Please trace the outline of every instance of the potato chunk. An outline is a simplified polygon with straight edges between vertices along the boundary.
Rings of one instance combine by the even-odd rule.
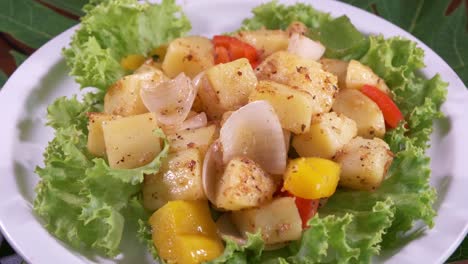
[[[322,65],[324,70],[329,72],[337,76],[338,80],[338,84],[339,88],[346,88],[346,75],[348,67],[348,62],[340,60],[334,59],[323,58],[319,61]]]
[[[255,31],[242,31],[236,34],[235,37],[247,43],[256,48],[260,55],[261,59],[263,59],[277,51],[283,50],[287,49],[289,43],[289,39],[288,35],[285,31],[279,30],[268,30],[263,29]]]
[[[120,116],[112,115],[104,113],[88,113],[89,122],[88,123],[88,138],[87,147],[89,152],[94,155],[100,157],[104,157],[106,154],[106,150],[104,138],[103,134],[102,123],[105,121],[115,120],[121,117]]]
[[[382,112],[375,102],[370,99],[359,91],[351,89],[345,89],[340,91],[333,105],[333,111],[344,115],[352,119],[356,122],[358,132],[357,135],[367,138],[379,137],[382,138],[385,133],[385,124]]]
[[[202,181],[201,174],[203,159],[197,149],[187,149],[182,151],[170,154],[163,164],[159,173],[145,176],[143,187],[143,203],[146,209],[153,211],[161,207],[169,201],[178,200],[185,200],[185,201],[206,199],[202,186]]]
[[[365,139],[361,137],[356,137],[344,146],[343,150],[338,153],[335,159],[341,166],[340,185],[349,188],[361,190],[374,190],[378,187],[384,179],[393,159],[393,154],[386,142],[378,138],[370,139]]]
[[[182,150],[191,148],[195,148],[199,150],[203,157],[206,151],[213,141],[217,138],[218,134],[218,129],[216,125],[208,125],[210,126],[194,129],[188,129],[176,132],[177,133],[167,135],[169,141],[170,147],[170,152],[176,152]]]
[[[102,125],[106,151],[110,168],[128,169],[142,166],[152,161],[161,150],[160,139],[154,132],[158,127],[155,117],[152,113],[147,113],[103,122]]]
[[[244,236],[248,233],[255,233],[261,229],[262,238],[266,244],[272,244],[300,239],[302,232],[302,222],[293,197],[282,197],[274,200],[270,203],[262,206],[259,208],[237,211],[232,212],[232,220],[235,225]]]
[[[283,128],[297,134],[306,133],[309,129],[313,112],[313,99],[311,95],[303,90],[295,89],[289,86],[270,81],[260,81],[257,86],[254,92],[250,95],[249,100],[250,101],[266,100],[273,106]]]
[[[207,38],[199,36],[190,36],[188,37],[184,37],[173,40],[169,45],[162,65],[162,68],[165,74],[172,78],[176,77],[179,73],[183,72],[188,76],[192,78],[204,70],[214,65],[213,45],[211,41]]]
[[[226,111],[234,111],[241,107],[247,103],[249,94],[254,90],[257,83],[257,79],[253,70],[248,60],[243,58],[224,64],[219,64],[207,70],[206,75],[207,80],[217,98],[214,100],[204,94],[205,89],[200,89],[199,91],[203,104],[206,108],[206,111],[211,117],[218,113],[212,110],[220,108]],[[220,104],[217,106],[210,107],[214,104]]]
[[[323,70],[321,64],[315,61],[305,59],[285,51],[279,51],[266,58],[256,69],[257,78],[260,80],[270,80],[299,89],[306,91],[312,96],[312,113],[316,114],[324,112],[328,112],[331,108],[335,96],[338,91],[337,81],[337,77],[330,73]]]
[[[142,65],[143,69],[137,73],[123,77],[110,87],[106,93],[104,100],[104,112],[115,115],[128,116],[141,114],[149,112],[145,106],[140,96],[140,90],[142,81],[149,80],[156,83],[161,82],[167,79],[161,71],[144,64]]]
[[[246,157],[236,157],[229,162],[226,166],[226,168],[217,185],[214,203],[216,207],[228,210],[238,210],[258,206],[272,199],[273,194],[276,190],[276,185],[274,179],[261,169],[259,165],[252,160]]]
[[[342,114],[337,114],[332,112],[317,115],[312,118],[312,122],[309,130],[306,134],[296,135],[293,138],[292,145],[301,157],[318,157],[330,159],[347,143],[354,137],[357,135],[357,127],[355,122]]]
[[[366,66],[355,60],[351,60],[349,63],[346,76],[346,88],[351,89],[359,89],[366,84],[374,86],[378,88],[382,91],[388,94],[389,90],[388,86],[385,84],[384,80],[374,73],[370,67]]]

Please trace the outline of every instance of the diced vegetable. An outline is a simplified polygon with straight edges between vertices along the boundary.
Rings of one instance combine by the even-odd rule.
[[[215,64],[226,63],[230,62],[231,60],[230,55],[229,57],[229,52],[227,48],[222,46],[219,46],[215,47],[215,55],[214,60],[215,58]]]
[[[341,166],[340,185],[349,188],[361,190],[374,190],[378,187],[384,179],[387,171],[390,166],[393,159],[393,154],[386,142],[378,138],[370,139],[365,139],[361,137],[356,137],[344,146],[343,150],[338,153],[335,159]]]
[[[264,205],[258,208],[232,212],[232,220],[235,225],[244,236],[248,233],[257,233],[260,229],[262,238],[266,244],[272,244],[296,240],[300,238],[302,233],[302,224],[300,215],[295,203],[295,199],[291,197],[282,197],[274,200],[270,203]]]
[[[175,152],[191,148],[195,148],[199,150],[202,156],[206,153],[206,151],[213,141],[217,138],[218,134],[218,129],[216,125],[208,125],[210,126],[194,129],[188,129],[179,131],[173,134],[167,135],[169,141],[170,147],[170,152]]]
[[[317,199],[329,197],[335,192],[340,176],[340,165],[328,159],[316,158],[299,158],[290,161],[284,176],[284,189],[295,196],[306,199]]]
[[[352,89],[343,89],[338,94],[333,105],[333,109],[336,113],[343,114],[356,122],[358,135],[366,138],[383,137],[385,133],[385,121],[382,112],[375,102],[370,99],[359,91]]]
[[[242,58],[246,58],[252,66],[252,67],[256,67],[258,63],[258,57],[256,49],[251,45],[231,36],[222,35],[218,35],[213,37],[213,44],[215,45],[215,49],[217,61],[221,61],[225,60],[226,52],[218,47],[223,47],[227,50],[229,61],[233,61]],[[216,53],[221,51],[221,54]]]
[[[348,62],[340,60],[334,59],[323,58],[319,61],[322,65],[324,70],[333,74],[337,76],[338,80],[338,84],[339,88],[343,89],[346,88],[346,75],[348,67]]]
[[[104,99],[104,112],[109,114],[125,116],[128,116],[146,113],[148,112],[148,110],[143,103],[140,96],[140,89],[143,82],[150,81],[157,84],[167,79],[161,71],[146,65],[143,70],[138,73],[126,76],[121,79],[111,86],[109,88]]]
[[[389,87],[385,84],[384,80],[374,73],[371,68],[367,66],[362,64],[358,61],[354,60],[351,60],[348,65],[346,77],[346,88],[351,89],[359,89],[366,84],[375,86],[383,92],[389,94]]]
[[[305,59],[317,60],[321,58],[325,52],[325,47],[319,42],[312,40],[307,37],[301,34],[295,33],[290,36],[288,47],[288,52],[299,56]]]
[[[374,101],[378,105],[382,112],[386,123],[392,128],[396,128],[400,122],[404,119],[403,115],[397,106],[389,96],[377,88],[369,85],[365,85],[361,88],[361,92]]]
[[[219,103],[219,105],[214,108],[220,107],[226,111],[234,111],[241,107],[247,103],[249,94],[254,90],[257,83],[257,78],[247,59],[243,58],[228,63],[216,65],[206,71],[206,77],[208,82],[217,98],[217,100],[214,100],[204,94],[204,90],[200,90],[200,95],[207,112],[209,114],[214,112],[213,107],[209,107],[214,104]]]
[[[269,173],[279,175],[283,174],[286,167],[287,151],[284,142],[284,133],[277,115],[276,115],[273,107],[266,101],[255,101],[244,106],[231,114],[224,124],[220,131],[220,141],[223,151],[223,163],[226,164],[233,158],[239,156],[245,156],[253,160],[260,165],[262,169]]]
[[[185,263],[189,264],[194,263],[199,263],[213,259],[219,256],[223,251],[223,245],[220,239],[217,235],[216,226],[211,217],[207,201],[171,201],[154,213],[151,217],[149,221],[152,228],[152,238],[155,246],[161,258],[170,263]]]
[[[293,136],[292,146],[301,157],[312,157],[331,158],[347,143],[354,137],[357,135],[357,127],[355,122],[342,114],[337,114],[334,112],[328,112],[330,113],[325,113],[314,116],[308,132],[303,134]]]
[[[295,203],[298,209],[302,222],[302,228],[307,228],[307,224],[308,220],[314,216],[317,212],[319,205],[319,200],[317,199],[306,199],[298,197],[295,197]]]
[[[88,113],[88,119],[89,117],[88,126],[88,138],[87,147],[89,152],[94,155],[100,157],[104,157],[106,154],[106,150],[104,138],[103,134],[102,123],[105,121],[115,120],[121,116],[112,115],[104,113]]]
[[[286,30],[286,33],[290,36],[293,34],[307,35],[307,34],[309,31],[308,27],[304,24],[303,23],[298,21],[295,21],[291,23]]]
[[[250,102],[254,101],[263,100],[268,101],[273,107],[280,121],[283,128],[297,134],[306,133],[309,129],[313,112],[313,98],[309,93],[302,90],[292,88],[292,87],[271,81],[260,81],[257,86],[254,92],[250,95],[249,100]]]
[[[255,48],[258,52],[262,60],[277,51],[282,50],[286,50],[288,46],[289,41],[287,33],[281,30],[269,30],[261,29],[263,30],[251,31],[242,31],[236,34],[235,37],[249,44]]]
[[[202,186],[202,181],[201,174],[203,159],[197,149],[189,149],[170,154],[163,164],[158,174],[146,175],[142,189],[143,193],[143,203],[146,209],[153,211],[161,207],[169,201],[178,200],[202,200],[206,199]]]
[[[246,157],[235,157],[226,166],[224,173],[220,178],[216,179],[218,182],[215,198],[213,202],[216,207],[228,210],[237,210],[259,206],[271,200],[274,192],[276,191],[276,185],[273,177],[264,172],[260,166],[252,160]]]
[[[191,79],[187,77],[183,72],[174,79],[157,83],[150,81],[144,81],[140,90],[141,99],[146,107],[150,112],[154,113],[159,123],[163,125],[180,125],[186,118],[191,108],[197,93],[197,89],[192,83]]]
[[[210,40],[204,37],[196,36],[189,36],[176,39],[169,44],[162,66],[164,73],[173,78],[182,72],[191,78],[195,77],[199,73],[208,68],[214,65],[213,46]]]
[[[312,113],[316,114],[330,111],[335,96],[338,91],[336,76],[321,69],[321,64],[315,61],[302,58],[296,55],[283,51],[279,51],[266,58],[256,69],[257,78],[260,80],[270,80],[308,92],[312,97]]]
[[[145,61],[146,59],[143,55],[133,54],[134,55],[129,55],[123,58],[120,63],[123,68],[127,70],[131,70],[131,71],[135,70],[141,66]]]
[[[103,133],[108,161],[111,168],[129,169],[142,166],[152,161],[161,150],[160,140],[159,136],[155,134],[155,130],[159,129],[156,119],[151,112],[146,114],[136,115],[102,122]]]

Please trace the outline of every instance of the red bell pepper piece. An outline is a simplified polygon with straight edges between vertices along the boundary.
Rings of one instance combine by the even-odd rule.
[[[376,87],[369,85],[364,85],[360,91],[365,95],[375,102],[383,113],[384,119],[388,126],[392,128],[396,128],[401,121],[404,120],[403,114],[401,112],[398,107],[388,95]]]

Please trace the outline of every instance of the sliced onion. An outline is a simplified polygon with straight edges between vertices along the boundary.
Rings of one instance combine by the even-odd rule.
[[[154,113],[159,122],[164,125],[177,125],[182,123],[186,118],[191,108],[198,90],[192,83],[191,79],[181,72],[175,79],[156,84],[149,80],[142,82],[142,86],[140,90],[141,99],[149,111]]]
[[[300,34],[294,33],[296,34],[292,34],[289,40],[288,49],[289,52],[297,55],[306,59],[317,60],[321,58],[325,52],[325,47],[319,42],[310,39]]]
[[[208,121],[207,118],[206,114],[204,112],[197,114],[199,113],[193,112],[191,111],[188,115],[186,120],[180,124],[174,125],[160,125],[163,130],[165,134],[173,134],[179,131],[189,129],[195,129],[207,126]]]
[[[205,113],[203,112],[191,117],[186,119],[181,125],[179,129],[179,130],[190,129],[195,129],[199,128],[204,127],[207,125],[207,117]]]
[[[266,101],[255,101],[244,106],[234,112],[225,122],[220,131],[220,139],[223,149],[223,161],[225,165],[233,158],[241,155],[246,156],[258,163],[266,171],[272,174],[281,174],[285,171],[287,156],[284,134],[279,120],[272,106]]]
[[[207,198],[211,201],[215,201],[216,195],[216,189],[219,179],[222,175],[224,169],[222,159],[222,148],[218,139],[210,147],[205,155],[204,160],[202,171],[202,181],[203,189]]]

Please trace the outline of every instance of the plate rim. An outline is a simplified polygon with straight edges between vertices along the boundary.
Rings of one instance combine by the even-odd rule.
[[[437,62],[437,66],[431,67],[443,69],[440,73],[444,81],[454,78],[456,86],[452,82],[448,87],[460,87],[447,89],[457,89],[461,97],[460,101],[464,100],[468,100],[468,92],[465,86],[461,80],[453,70],[441,57],[425,44],[409,33],[388,21],[371,13],[348,4],[336,1],[327,1],[327,4],[344,7],[344,13],[351,13],[350,11],[368,16],[382,24],[386,24],[387,27],[397,32],[402,36],[416,42],[425,52],[425,62],[427,57],[431,57]],[[69,38],[79,25],[77,25],[68,29],[52,39],[45,44],[26,60],[10,77],[3,87],[0,94],[0,108],[11,98],[20,93],[19,88],[15,88],[14,85],[26,69],[32,66],[33,62],[44,54],[48,53],[49,49],[64,41],[64,38]],[[2,219],[2,215],[0,215],[0,228],[5,238],[16,251],[19,254],[28,262],[33,263],[28,253],[24,251],[18,243],[10,234]],[[462,241],[468,232],[468,220],[467,220],[462,231],[455,241],[452,242],[450,248],[444,251],[446,253],[439,257],[439,262],[448,258]],[[5,155],[13,157],[13,142],[5,142],[1,137],[0,140],[3,146],[7,143],[5,148],[0,148],[0,157]],[[208,0],[200,0],[195,3],[181,3],[185,7],[189,7],[190,4],[199,5],[213,3]],[[310,5],[319,10],[324,10],[318,7],[325,4],[318,1],[310,1]],[[10,117],[12,124],[6,124],[7,126],[12,125],[14,130],[14,126],[19,119],[20,115],[15,116],[11,115]],[[27,96],[23,96],[22,99],[28,98],[29,93],[34,90],[30,88],[24,90],[23,92],[27,91]],[[62,61],[63,57],[58,55],[56,62]],[[266,1],[251,1],[255,2],[255,6]],[[4,164],[0,162],[0,171],[3,171]],[[247,3],[247,0],[235,1],[237,3]],[[291,4],[297,1],[279,1]],[[15,178],[15,174],[12,174],[5,177]],[[233,2],[233,0],[223,0],[220,2]],[[463,146],[468,146],[466,138]],[[427,72],[427,68],[431,66],[426,66],[423,72]],[[0,207],[5,204],[2,200]],[[468,211],[465,207],[465,216]],[[250,17],[250,13],[244,17]],[[362,30],[359,26],[355,27]]]

